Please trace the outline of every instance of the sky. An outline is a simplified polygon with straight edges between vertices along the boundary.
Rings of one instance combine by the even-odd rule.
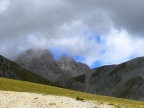
[[[77,61],[82,62],[88,64],[92,68],[104,65],[117,64],[124,62],[137,57],[144,56],[144,0],[0,0],[0,54],[8,58],[12,59],[18,54],[30,48],[38,48],[49,49],[57,60],[61,55],[66,55],[72,57]]]

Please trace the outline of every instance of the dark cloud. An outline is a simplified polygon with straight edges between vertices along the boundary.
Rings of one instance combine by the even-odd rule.
[[[12,51],[14,56],[20,50],[24,50],[35,46],[46,47],[50,48],[59,46],[62,47],[66,47],[70,53],[78,53],[87,57],[90,55],[90,52],[93,53],[93,58],[89,58],[92,60],[96,55],[99,57],[99,51],[100,49],[98,44],[93,41],[87,39],[88,36],[107,36],[111,35],[113,31],[118,31],[120,33],[124,31],[128,33],[128,37],[134,38],[138,35],[141,39],[144,35],[144,0],[6,0],[10,2],[9,3],[6,8],[4,4],[5,9],[0,9],[0,50],[2,54],[10,56],[12,54],[8,53]],[[94,50],[88,51],[91,47],[95,48],[95,52]],[[90,45],[85,46],[85,42]],[[117,33],[114,34],[118,35]],[[77,46],[77,48],[74,47]]]
[[[84,0],[68,0],[73,3],[73,5],[77,7],[76,9],[78,10],[81,9],[84,13],[87,12],[87,16],[91,16],[92,14],[93,19],[88,21],[93,22],[93,24],[95,24],[95,26],[100,23],[102,24],[104,22],[108,20],[114,26],[118,29],[124,29],[128,31],[129,33],[134,34],[138,34],[143,36],[144,34],[144,1],[142,0],[118,0],[88,0],[90,1]],[[96,12],[102,13],[98,15],[100,16],[95,17],[94,16],[95,14],[93,13],[98,13]],[[101,18],[101,21],[99,21],[99,17]],[[96,22],[94,21],[98,21],[98,23],[94,23]],[[109,25],[104,25],[107,26],[109,27]],[[103,32],[105,32],[104,30]]]
[[[76,20],[81,20],[84,24],[87,27],[95,32],[100,34],[102,33],[106,33],[110,32],[111,27],[115,27],[118,29],[124,29],[128,31],[133,34],[139,34],[143,35],[144,21],[143,22],[144,16],[144,1],[142,0],[126,0],[128,1],[122,0],[118,1],[114,0],[88,0],[90,1],[84,0],[51,0],[48,1],[44,0],[20,0],[13,0],[9,5],[7,10],[3,12],[0,13],[0,35],[1,37],[10,36],[17,36],[40,33],[44,36],[44,35],[49,36],[55,36],[59,35],[64,31],[59,31],[59,30],[64,24],[68,24]]]
[[[120,29],[124,29],[128,31],[130,34],[144,36],[144,1],[140,0],[134,1],[136,0],[128,0],[126,1],[122,0],[118,2],[115,1],[115,3],[109,7],[112,20],[113,20],[115,26]]]

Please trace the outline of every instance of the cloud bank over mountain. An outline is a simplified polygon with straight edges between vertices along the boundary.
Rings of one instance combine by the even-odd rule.
[[[33,47],[47,48],[51,49],[56,50],[63,53],[73,57],[79,56],[85,59],[82,61],[86,63],[90,66],[118,63],[125,61],[138,56],[143,56],[144,54],[143,48],[144,44],[144,0],[126,0],[128,1],[122,0],[118,1],[114,0],[0,0],[0,54],[5,56],[11,58],[16,54]]]

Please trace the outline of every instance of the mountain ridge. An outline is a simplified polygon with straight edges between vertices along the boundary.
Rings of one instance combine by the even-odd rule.
[[[140,100],[144,100],[144,70],[144,57],[139,57],[123,63],[122,63],[118,65],[111,65],[105,66],[98,68],[94,69],[93,72],[86,75],[87,83],[87,92],[92,93],[103,95],[113,96],[118,97],[131,99]]]

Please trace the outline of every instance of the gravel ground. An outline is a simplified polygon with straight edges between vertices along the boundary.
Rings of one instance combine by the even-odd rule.
[[[38,94],[34,93],[20,92],[4,91],[0,91],[0,108],[115,108],[106,104],[101,104],[88,101],[77,101],[76,99],[62,96],[46,95]]]

